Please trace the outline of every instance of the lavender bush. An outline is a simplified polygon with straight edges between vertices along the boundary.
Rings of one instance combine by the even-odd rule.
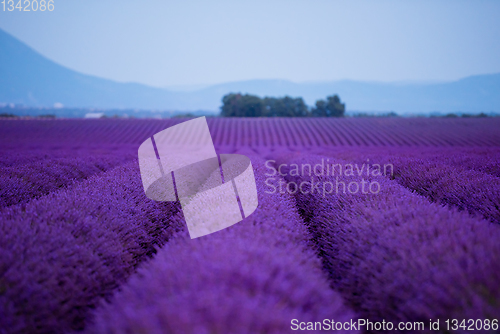
[[[448,119],[416,118],[356,118],[336,119],[314,118],[307,119],[259,118],[207,118],[216,146],[249,147],[266,147],[304,149],[345,146],[352,147],[498,147],[500,143],[500,118]],[[0,121],[0,149],[39,149],[73,147],[97,148],[105,146],[129,146],[133,152],[148,137],[161,130],[185,120],[181,119],[150,120],[144,119],[114,120],[70,120],[40,121],[34,120]]]
[[[177,213],[179,209],[178,205],[169,203],[156,203],[144,197],[137,161],[128,164],[74,185],[68,189],[56,192],[25,204],[8,207],[0,213],[1,228],[0,241],[0,332],[17,333],[51,332],[56,333],[74,329],[81,329],[89,309],[94,307],[99,298],[107,295],[123,281],[140,261],[156,252],[155,247],[164,243],[180,228],[181,221]]]
[[[69,158],[42,159],[27,163],[12,163],[7,167],[0,167],[0,172],[3,176],[0,180],[0,208],[19,203],[24,203],[70,184],[84,179],[90,176],[107,170],[131,158],[129,155],[112,155],[94,156],[88,156]]]
[[[372,163],[376,160],[388,162],[393,158],[403,158],[431,161],[449,166],[461,171],[471,170],[484,173],[495,176],[500,176],[500,166],[498,162],[500,159],[500,148],[496,147],[474,147],[476,148],[460,147],[449,148],[435,147],[430,148],[422,147],[417,148],[399,147],[384,148],[376,147],[367,148],[365,147],[359,147],[348,149],[340,147],[334,148],[315,147],[310,151],[318,154],[322,154],[360,163],[366,163],[367,159],[371,159]]]
[[[498,150],[487,150],[484,154],[472,153],[462,149],[433,151],[429,152],[418,150],[399,150],[391,152],[375,150],[368,151],[361,149],[348,151],[338,150],[326,154],[331,157],[344,157],[360,165],[365,164],[391,164],[394,168],[394,174],[386,176],[393,178],[402,185],[428,198],[434,202],[455,206],[461,210],[465,210],[474,215],[479,215],[493,222],[500,223],[500,178],[494,175],[500,170]]]
[[[204,238],[190,240],[185,232],[179,235],[164,246],[154,259],[148,263],[115,295],[110,304],[103,305],[96,313],[95,324],[89,328],[88,332],[201,333],[289,333],[292,319],[303,321],[321,321],[328,318],[337,321],[349,321],[355,316],[343,303],[339,295],[330,289],[320,269],[320,263],[308,247],[309,235],[296,211],[294,200],[287,195],[275,196],[264,193],[263,161],[253,156],[260,206],[247,220]]]
[[[427,322],[431,319],[495,319],[500,313],[500,290],[496,282],[500,279],[500,247],[497,241],[500,236],[500,226],[484,222],[460,212],[432,203],[383,176],[369,177],[382,185],[379,194],[344,193],[308,194],[297,192],[296,198],[303,217],[318,246],[318,252],[331,279],[333,284],[363,317],[375,320],[410,321],[422,321]],[[322,160],[319,156],[301,157],[285,155],[277,163],[313,164]],[[287,182],[311,181],[309,176],[287,176]],[[340,176],[339,181],[348,182],[361,182],[360,177]],[[331,177],[312,177],[319,181],[333,181]],[[337,159],[336,163],[346,163]]]
[[[184,120],[0,120],[0,193],[3,207],[0,211],[0,333],[59,333],[83,330],[90,332],[290,332],[290,321],[348,320],[357,316],[371,320],[421,320],[453,318],[494,319],[500,314],[500,254],[498,223],[499,195],[500,119],[381,119],[232,119],[207,118],[218,153],[242,153],[252,157],[259,189],[259,208],[250,217],[232,227],[200,239],[188,240],[179,204],[154,202],[145,197],[135,156],[139,145],[154,133]],[[395,177],[369,176],[381,185],[379,194],[266,194],[264,158],[279,162],[315,163],[322,157],[345,163],[395,163]],[[309,178],[286,176],[286,184]],[[341,181],[359,181],[359,177],[342,177]]]

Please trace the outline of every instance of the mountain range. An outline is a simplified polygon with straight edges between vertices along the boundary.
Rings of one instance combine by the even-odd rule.
[[[437,83],[385,83],[352,81],[348,80],[328,82],[304,83],[296,83],[285,80],[255,80],[232,82],[205,87],[190,91],[158,88],[136,83],[121,83],[93,76],[82,74],[53,62],[4,31],[0,30],[0,103],[20,104],[31,107],[50,107],[56,104],[72,108],[128,109],[217,112],[221,104],[222,97],[229,92],[237,92],[255,94],[261,96],[284,96],[303,97],[307,104],[313,106],[316,100],[337,93],[350,111],[388,112],[393,111],[402,114],[408,113],[451,112],[500,112],[500,74],[478,75],[464,78],[458,81]]]

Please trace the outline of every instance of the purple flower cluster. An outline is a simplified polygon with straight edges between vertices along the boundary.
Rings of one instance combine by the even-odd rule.
[[[378,149],[367,150],[361,149],[324,152],[327,156],[347,159],[358,164],[392,164],[394,171],[393,175],[386,175],[402,185],[424,196],[437,203],[454,206],[461,210],[465,210],[474,215],[478,215],[493,222],[500,223],[500,154],[500,149],[489,149],[475,150],[460,148],[442,150],[415,150],[402,149],[382,151]]]
[[[343,146],[353,147],[500,147],[500,118],[479,118],[457,119],[433,118],[308,118],[206,118],[216,146],[249,147],[292,147],[296,149]],[[49,146],[56,147],[93,147],[130,145],[134,150],[147,138],[155,133],[185,120],[181,119],[150,120],[144,119],[115,120],[111,119],[96,120],[66,119],[50,121],[30,120],[0,121],[0,148],[40,148]]]
[[[9,333],[62,332],[72,329],[81,329],[90,309],[94,307],[99,299],[108,295],[131,274],[138,263],[156,252],[156,247],[161,246],[181,227],[182,219],[179,215],[179,206],[171,203],[156,203],[144,197],[137,161],[127,164],[73,185],[67,189],[55,192],[24,204],[16,205],[3,209],[0,214],[0,331]]]
[[[375,180],[381,184],[381,191],[377,194],[314,194],[298,191],[295,196],[303,218],[317,244],[318,253],[321,258],[333,284],[360,314],[363,319],[398,321],[427,321],[431,319],[495,319],[500,313],[500,289],[497,283],[500,278],[500,227],[446,207],[431,203],[426,198],[411,192],[394,181],[382,176],[370,176],[369,180]],[[325,157],[283,154],[277,163],[315,164]],[[287,175],[287,182],[309,181],[310,177]],[[359,176],[339,176],[340,181],[348,182],[359,181]],[[318,181],[328,180],[333,177],[314,177]],[[336,163],[346,163],[338,159]]]
[[[19,203],[25,203],[35,198],[46,195],[50,192],[64,187],[93,175],[107,170],[122,163],[132,157],[125,155],[108,155],[98,156],[83,156],[71,158],[49,158],[31,161],[26,163],[11,163],[7,166],[0,167],[0,173],[2,177],[0,180],[0,208]]]
[[[308,246],[310,237],[297,212],[294,200],[288,195],[274,196],[264,193],[263,160],[252,157],[255,168],[260,207],[246,220],[207,237],[190,240],[185,232],[178,235],[161,249],[154,259],[143,266],[121,289],[108,304],[103,305],[95,312],[95,323],[88,328],[89,332],[175,333],[289,333],[292,319],[306,322],[327,319],[338,321],[350,321],[354,315],[343,303],[341,297],[329,288],[326,278],[321,270],[320,263]]]
[[[498,131],[500,124],[500,118],[482,119],[457,119],[405,118],[401,119],[393,118],[347,118],[343,119],[321,118],[310,118],[306,119],[296,118],[224,118],[222,119],[208,119],[209,126],[214,136],[214,141],[216,145],[250,146],[254,147],[265,146],[275,147],[312,148],[330,146],[373,147],[379,146],[386,147],[451,147],[455,146],[464,147],[476,146],[485,147],[492,147],[500,145],[500,135]]]
[[[179,203],[155,202],[145,196],[136,158],[138,146],[148,137],[183,120],[108,120],[0,121],[0,333],[59,333],[82,330],[92,333],[148,332],[203,333],[276,333],[291,332],[291,320],[318,322],[327,319],[346,322],[358,317],[374,321],[422,321],[428,324],[429,319],[498,319],[500,312],[500,225],[500,199],[500,119],[377,119],[235,119],[207,118],[217,153],[240,153],[251,157],[258,188],[259,206],[254,213],[234,226],[198,239],[189,240]],[[269,179],[266,160],[274,160],[275,165],[296,163],[313,165],[325,158],[332,164],[393,164],[395,173],[387,175],[279,176]],[[373,193],[269,193],[269,184],[334,181],[346,182],[378,182],[380,191]]]

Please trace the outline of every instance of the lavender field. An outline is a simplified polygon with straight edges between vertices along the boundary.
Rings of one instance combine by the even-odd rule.
[[[343,323],[365,319],[374,322],[393,322],[395,332],[470,332],[469,326],[447,329],[446,319],[479,319],[483,327],[473,332],[495,332],[493,325],[500,317],[500,118],[453,118],[239,119],[207,118],[217,153],[241,153],[252,159],[260,204],[255,212],[238,224],[201,238],[190,240],[179,202],[155,202],[145,196],[137,160],[137,149],[146,138],[184,119],[154,120],[0,120],[0,333],[294,333],[292,322],[323,322],[324,318]],[[397,323],[425,323],[424,330],[398,330]],[[390,332],[366,327],[335,332]],[[440,321],[438,329],[430,330],[429,320]]]

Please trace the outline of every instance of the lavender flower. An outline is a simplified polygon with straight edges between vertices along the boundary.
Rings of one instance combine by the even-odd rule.
[[[383,176],[370,176],[369,180],[379,182],[381,191],[377,194],[348,193],[314,194],[297,192],[296,199],[310,232],[317,243],[318,253],[321,257],[333,284],[360,314],[362,318],[391,321],[427,321],[431,319],[494,319],[500,312],[500,291],[496,282],[500,277],[500,227],[472,217],[465,213],[431,203],[425,198],[409,191],[395,182]],[[315,164],[325,157],[313,156],[306,157],[285,154],[275,163]],[[290,182],[311,181],[309,176],[289,176],[285,178]],[[361,176],[342,176],[337,180],[344,182],[360,182]],[[335,182],[332,177],[312,177],[319,182],[330,181]],[[338,159],[335,163],[346,163]]]
[[[108,295],[132,273],[135,266],[152,254],[178,230],[182,221],[178,215],[179,207],[174,204],[153,202],[144,196],[139,174],[137,161],[90,178],[67,189],[53,193],[25,204],[8,207],[0,213],[0,312],[0,328],[7,333],[58,332],[82,328],[88,311],[95,306],[99,299]]]
[[[111,303],[103,305],[95,314],[95,324],[88,328],[88,332],[207,333],[282,333],[291,331],[291,319],[307,322],[328,319],[339,321],[349,321],[355,316],[343,303],[339,295],[330,289],[321,271],[319,262],[309,247],[309,236],[296,210],[293,199],[286,195],[275,196],[264,193],[263,161],[253,156],[252,163],[255,167],[260,207],[247,219],[233,226],[212,234],[208,237],[189,240],[185,232],[180,234],[163,247],[152,261],[143,266],[121,289],[113,298]]]

